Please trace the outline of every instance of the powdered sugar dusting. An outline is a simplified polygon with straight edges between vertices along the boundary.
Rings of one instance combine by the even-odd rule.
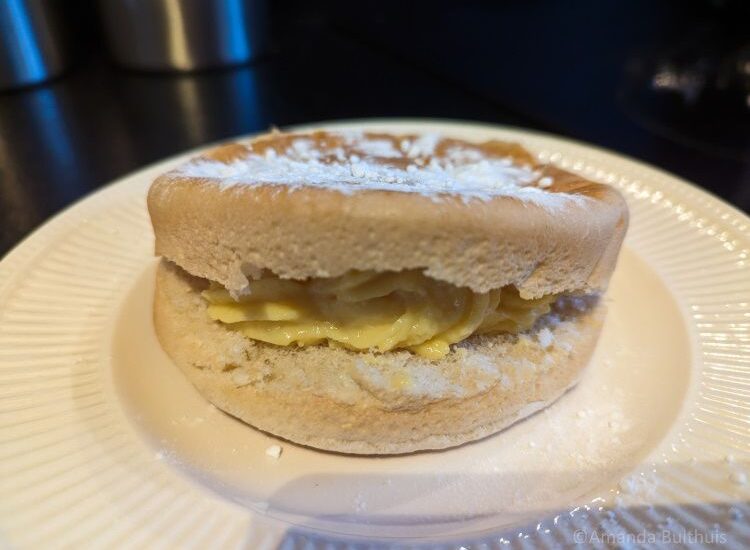
[[[226,188],[241,185],[283,185],[289,188],[314,187],[333,189],[346,194],[367,190],[374,190],[416,193],[437,198],[441,195],[457,195],[464,199],[488,200],[497,196],[508,196],[547,207],[559,207],[571,201],[578,202],[587,200],[585,196],[547,191],[552,179],[530,165],[517,165],[511,157],[494,157],[470,146],[453,145],[436,154],[443,138],[435,133],[409,138],[398,139],[355,132],[328,133],[337,139],[336,144],[317,142],[306,135],[294,136],[282,151],[268,147],[262,153],[249,150],[247,155],[229,162],[203,158],[192,161],[177,170],[178,176],[216,179]]]
[[[406,152],[409,157],[413,158],[421,156],[430,156],[435,153],[435,149],[441,138],[440,138],[439,134],[429,133],[421,136],[409,144],[408,148]]]
[[[366,155],[370,156],[386,158],[396,158],[401,156],[401,152],[397,149],[396,149],[391,141],[382,139],[375,139],[371,140],[363,140],[358,143],[358,149]]]

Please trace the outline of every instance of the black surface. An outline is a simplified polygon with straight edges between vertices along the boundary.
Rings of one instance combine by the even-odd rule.
[[[748,84],[735,72],[750,38],[739,22],[748,20],[740,4],[673,1],[565,2],[521,0],[501,2],[333,2],[327,3],[273,2],[273,50],[250,66],[188,75],[159,75],[128,72],[112,66],[94,32],[86,33],[78,64],[63,77],[41,87],[0,94],[0,255],[51,215],[92,190],[147,163],[205,143],[277,126],[341,118],[397,116],[455,118],[529,127],[595,143],[660,166],[702,186],[744,210],[750,211]],[[655,89],[653,75],[666,69],[699,77],[702,84],[691,91]]]

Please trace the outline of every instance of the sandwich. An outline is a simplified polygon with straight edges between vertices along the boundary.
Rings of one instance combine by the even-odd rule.
[[[579,380],[594,349],[604,317],[603,297],[629,223],[626,203],[615,189],[540,162],[520,145],[501,141],[472,142],[434,134],[412,135],[352,131],[274,132],[246,141],[219,146],[155,179],[147,200],[159,256],[154,307],[155,331],[164,350],[208,401],[253,427],[299,444],[331,451],[360,454],[392,454],[450,447],[486,437],[552,403]]]

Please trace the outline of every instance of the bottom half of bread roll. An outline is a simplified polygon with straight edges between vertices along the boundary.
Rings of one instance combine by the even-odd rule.
[[[158,268],[154,312],[155,330],[164,349],[196,387],[215,406],[257,428],[299,444],[332,451],[360,454],[394,454],[450,447],[488,436],[550,404],[577,382],[595,347],[605,311],[602,302],[594,297],[559,297],[550,313],[539,319],[532,329],[520,334],[475,335],[453,346],[445,358],[430,360],[403,349],[375,354],[322,345],[282,347],[255,341],[208,317],[207,304],[200,294],[209,282],[193,277],[173,263],[163,260]]]

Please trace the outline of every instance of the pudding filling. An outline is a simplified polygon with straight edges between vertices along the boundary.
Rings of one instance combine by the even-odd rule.
[[[398,272],[354,271],[335,278],[313,278],[302,281],[281,279],[271,274],[251,281],[247,290],[235,300],[225,288],[215,282],[201,294],[207,302],[209,316],[252,339],[281,346],[327,344],[360,351],[369,350],[384,352],[396,349],[406,349],[429,359],[440,359],[449,352],[449,346],[476,334],[525,331],[533,326],[539,317],[549,312],[558,295],[550,295],[528,300],[521,298],[515,287],[509,286],[481,293],[430,278],[418,269]]]

